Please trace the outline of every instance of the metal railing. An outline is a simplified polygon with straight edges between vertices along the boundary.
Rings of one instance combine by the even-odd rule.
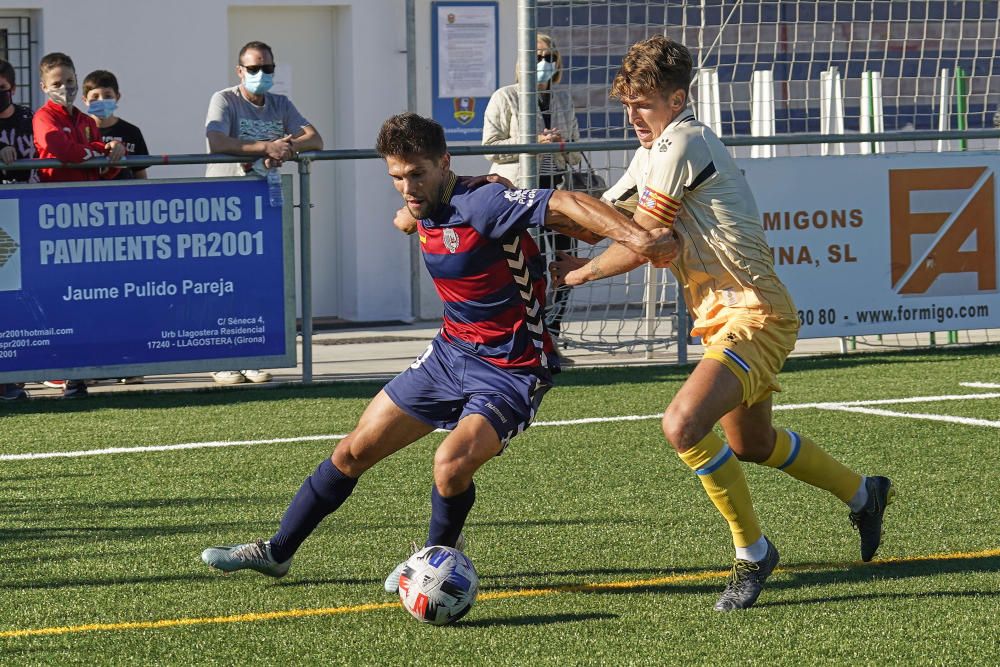
[[[302,383],[312,383],[312,337],[313,331],[311,257],[311,166],[314,161],[331,161],[381,159],[375,149],[339,149],[303,152],[294,158],[299,176],[299,214],[300,254],[299,258],[302,350]],[[736,136],[720,137],[726,146],[785,145],[836,143],[901,142],[970,139],[1000,139],[1000,128],[980,130],[912,131],[844,135],[810,134],[777,135],[764,137]],[[1,167],[7,170],[32,170],[42,168],[101,168],[111,166],[137,168],[178,165],[203,165],[217,163],[241,163],[247,161],[247,156],[215,154],[178,154],[172,155],[126,157],[113,163],[107,158],[96,158],[80,164],[64,163],[54,159],[21,160]],[[533,154],[556,153],[568,149],[568,144],[535,143],[500,146],[460,145],[448,147],[451,156],[471,156],[493,154]],[[632,151],[639,147],[638,141],[633,139],[574,142],[571,149],[578,151]]]

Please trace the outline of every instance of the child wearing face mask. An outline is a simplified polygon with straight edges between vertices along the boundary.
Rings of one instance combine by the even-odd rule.
[[[87,112],[96,122],[104,142],[117,141],[123,143],[129,156],[150,155],[141,131],[137,126],[114,115],[121,97],[117,78],[112,72],[105,70],[95,70],[86,76],[83,82],[83,97]],[[147,179],[146,168],[122,168],[115,179]]]
[[[33,158],[35,154],[32,126],[32,112],[29,107],[13,103],[13,97],[16,91],[16,76],[14,67],[7,61],[0,59],[0,162],[7,164],[15,161]],[[34,170],[0,170],[0,183],[21,183],[37,181],[37,175]]]
[[[47,102],[35,112],[32,123],[37,158],[52,158],[69,163],[81,163],[94,158],[106,156],[115,162],[126,154],[125,146],[117,139],[105,143],[94,119],[76,108],[74,104],[78,91],[78,86],[74,64],[68,55],[55,52],[45,55],[40,62],[41,88],[48,98]],[[116,167],[99,169],[43,168],[38,170],[39,178],[42,182],[61,182],[84,181],[115,178],[120,170]]]
[[[7,61],[0,58],[0,162],[7,164],[15,161],[34,157],[34,147],[32,135],[32,111],[27,107],[13,103],[13,96],[16,90],[16,77],[14,67]],[[22,183],[37,180],[34,170],[9,170],[0,169],[0,183]],[[0,401],[13,401],[27,399],[28,395],[21,384],[7,383],[0,383]]]
[[[35,112],[32,122],[37,158],[53,158],[68,163],[82,163],[94,158],[106,156],[115,162],[127,153],[123,144],[116,140],[105,142],[94,119],[74,106],[78,90],[75,67],[69,55],[56,52],[45,55],[40,62],[41,86],[49,100]],[[41,182],[73,182],[115,178],[121,168],[82,169],[81,168],[41,168],[37,171]],[[45,381],[46,386],[61,389],[63,398],[75,398],[88,395],[86,382],[83,378]]]

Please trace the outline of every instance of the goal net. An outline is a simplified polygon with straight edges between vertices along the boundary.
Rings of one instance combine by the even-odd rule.
[[[537,0],[537,30],[552,35],[563,58],[562,83],[573,94],[582,140],[632,138],[620,105],[608,97],[608,89],[630,44],[658,33],[686,44],[697,68],[690,96],[696,113],[722,136],[818,132],[829,133],[981,128],[1000,125],[1000,79],[998,3],[962,0]],[[677,287],[668,271],[645,269],[549,297],[557,302],[550,312],[559,318],[563,346],[607,350],[663,349],[677,340]],[[878,144],[771,146],[733,149],[736,157],[997,148],[997,140],[957,142],[886,142]],[[588,154],[593,166],[611,185],[621,176],[632,155],[620,151]],[[582,245],[578,254],[586,257],[604,248]]]

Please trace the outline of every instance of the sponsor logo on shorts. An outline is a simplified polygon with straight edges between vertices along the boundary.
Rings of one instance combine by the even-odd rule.
[[[501,423],[506,424],[507,420],[503,414],[493,403],[487,402],[485,405],[485,407],[494,413],[501,421]]]

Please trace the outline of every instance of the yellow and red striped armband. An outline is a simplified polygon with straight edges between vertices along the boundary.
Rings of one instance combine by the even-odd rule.
[[[646,185],[639,199],[638,208],[649,214],[666,226],[672,226],[680,207],[680,202]]]

